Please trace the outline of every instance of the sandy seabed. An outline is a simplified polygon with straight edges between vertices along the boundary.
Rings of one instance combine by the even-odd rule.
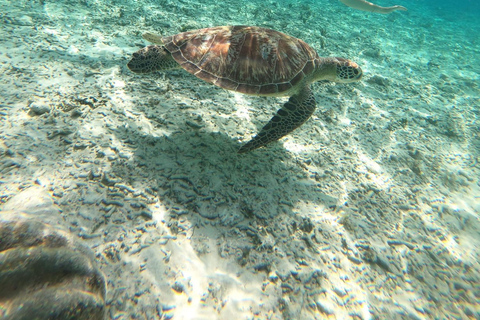
[[[9,199],[25,197],[25,206],[16,208],[30,213],[32,203],[39,205],[46,201],[75,235],[95,252],[97,261],[107,281],[107,319],[480,319],[480,222],[479,37],[472,29],[457,26],[458,20],[433,16],[414,2],[403,2],[409,11],[384,16],[355,11],[336,1],[299,3],[291,2],[132,1],[6,1],[1,1],[0,52],[0,202],[8,206]],[[257,25],[273,28],[305,40],[323,56],[342,56],[360,63],[366,75],[362,81],[354,84],[317,83],[313,85],[318,107],[313,117],[291,135],[267,147],[240,156],[235,151],[263,126],[286,99],[244,96],[214,87],[181,70],[162,74],[134,75],[125,66],[131,54],[147,44],[140,35],[147,30],[167,35],[198,28],[233,24]]]

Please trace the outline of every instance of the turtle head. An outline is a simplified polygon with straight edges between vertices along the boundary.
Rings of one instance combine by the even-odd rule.
[[[362,69],[358,65],[358,64],[350,60],[342,58],[336,57],[332,59],[336,69],[336,76],[334,81],[342,83],[347,83],[351,82],[358,81],[362,78],[363,73]]]
[[[168,52],[163,46],[151,45],[136,51],[138,52],[133,53],[132,58],[128,63],[127,66],[130,70],[136,73],[148,73],[160,70],[168,69],[168,65],[173,63],[177,65]]]

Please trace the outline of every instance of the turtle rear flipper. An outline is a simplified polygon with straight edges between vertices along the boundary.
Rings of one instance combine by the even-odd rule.
[[[300,92],[290,97],[289,101],[285,103],[283,107],[277,111],[276,115],[270,120],[254,138],[241,147],[238,151],[238,153],[245,153],[266,145],[281,138],[300,126],[307,120],[308,120],[315,110],[316,104],[314,96],[309,86],[305,86]]]
[[[166,50],[164,46],[154,45],[150,45],[136,52],[132,55],[132,59],[128,62],[127,67],[132,71],[136,73],[148,73],[156,71],[163,71],[181,68],[181,67],[173,58],[168,50]]]

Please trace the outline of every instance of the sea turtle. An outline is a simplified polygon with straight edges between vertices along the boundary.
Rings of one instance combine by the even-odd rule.
[[[309,84],[320,79],[345,83],[361,80],[362,70],[356,63],[343,58],[333,57],[320,58],[316,51],[303,41],[275,30],[253,26],[220,26],[184,32],[170,36],[163,37],[149,33],[143,34],[143,38],[158,45],[150,45],[134,53],[127,66],[133,72],[144,73],[182,68],[199,78],[222,88],[246,94],[262,96],[291,96],[288,101],[252,140],[243,145],[237,152],[242,153],[261,147],[286,135],[304,123],[313,114],[315,107],[315,99]]]

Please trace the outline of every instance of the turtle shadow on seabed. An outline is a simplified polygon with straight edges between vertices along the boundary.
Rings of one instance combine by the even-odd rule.
[[[155,185],[154,191],[167,212],[166,223],[173,234],[187,237],[197,254],[198,263],[210,264],[207,252],[217,252],[222,258],[231,258],[238,263],[234,269],[241,267],[256,273],[264,271],[269,275],[273,271],[282,278],[282,285],[295,285],[296,274],[287,258],[293,256],[302,268],[303,278],[318,278],[318,268],[325,270],[335,269],[338,250],[345,249],[343,253],[353,269],[364,264],[364,276],[371,277],[373,273],[383,279],[384,273],[394,277],[402,288],[410,283],[402,280],[405,272],[400,262],[406,258],[416,271],[408,271],[422,279],[427,275],[424,270],[436,270],[441,261],[457,264],[459,269],[472,267],[471,256],[460,261],[426,232],[421,240],[410,241],[409,234],[418,228],[417,219],[403,216],[408,212],[416,212],[415,208],[407,203],[400,193],[387,189],[366,191],[358,186],[349,191],[347,207],[342,201],[323,192],[322,187],[325,183],[307,175],[308,170],[289,152],[279,151],[275,144],[244,155],[236,155],[237,146],[227,134],[193,129],[186,124],[169,135],[154,137],[140,134],[138,130],[116,131],[117,138],[136,146],[132,162],[133,166],[115,166],[112,173],[117,176],[127,176],[133,170]],[[288,294],[290,299],[305,299],[326,284],[320,282]],[[370,306],[379,314],[386,312],[387,305],[373,302]],[[373,240],[384,234],[390,235],[386,245],[376,245]],[[432,284],[418,283],[421,287],[439,298]],[[405,232],[390,232],[400,223],[405,227]],[[455,273],[449,281],[457,281],[462,273]],[[357,183],[344,176],[341,183]],[[461,215],[468,219],[468,213],[461,211]],[[467,271],[469,277],[478,278]],[[400,247],[409,250],[404,254]]]
[[[15,151],[29,145],[28,155],[38,158],[47,151],[58,150],[51,161],[42,161],[42,167],[47,173],[56,171],[71,154],[82,161],[74,164],[79,166],[64,180],[52,180],[51,188],[72,231],[96,248],[102,263],[101,267],[112,285],[107,300],[112,301],[107,307],[110,313],[131,311],[139,305],[153,313],[164,306],[173,313],[182,311],[168,306],[178,303],[179,290],[185,293],[185,301],[191,296],[198,301],[189,285],[188,272],[196,279],[201,276],[209,280],[201,290],[212,287],[221,298],[230,301],[225,308],[233,307],[235,296],[249,296],[251,289],[260,291],[267,272],[271,298],[278,297],[273,291],[291,287],[299,289],[283,293],[291,301],[304,301],[314,297],[327,286],[339,284],[336,277],[341,260],[345,273],[359,277],[344,284],[358,297],[365,293],[356,286],[372,282],[389,284],[394,277],[399,288],[406,289],[413,281],[418,289],[427,291],[436,299],[444,299],[435,289],[435,282],[424,282],[434,272],[445,272],[444,267],[449,269],[448,283],[463,283],[460,278],[465,276],[477,282],[476,267],[467,255],[460,260],[437,237],[450,236],[450,230],[438,228],[433,222],[419,229],[420,210],[404,202],[405,198],[391,190],[368,189],[359,180],[360,173],[343,171],[341,162],[327,161],[329,157],[355,163],[356,157],[347,158],[341,146],[332,152],[304,155],[307,159],[299,159],[297,154],[285,151],[277,144],[242,155],[235,154],[239,144],[226,134],[214,132],[210,129],[196,129],[178,119],[177,125],[167,124],[172,133],[156,136],[147,133],[122,114],[113,112],[100,123],[110,131],[98,133],[85,124],[75,124],[79,132],[76,144],[63,144],[65,152],[51,147],[63,142],[58,135],[45,143],[32,143],[29,137],[20,133],[15,135],[16,145],[10,148]],[[349,182],[348,207],[338,206],[344,201],[326,193],[325,188],[338,191]],[[11,173],[31,182],[36,165],[22,165]],[[374,301],[369,305],[375,314],[384,314],[388,308],[396,308],[389,302]],[[306,167],[323,158],[324,176],[311,176]],[[478,223],[462,211],[455,214],[464,217],[464,228],[478,228]],[[309,313],[305,310],[290,310],[293,318]],[[177,118],[184,110],[174,108],[169,116]],[[454,217],[446,205],[442,215]],[[49,128],[41,125],[39,131],[45,135]],[[96,142],[89,146],[80,144],[82,140]],[[109,121],[116,116],[122,117],[112,125]],[[134,121],[145,115],[138,110]],[[216,298],[209,297],[207,303],[214,304]],[[410,264],[406,271],[403,266],[405,259]],[[48,185],[40,175],[38,183]],[[400,223],[404,230],[396,230]]]
[[[186,214],[198,214],[205,219],[216,219],[227,226],[231,226],[247,218],[269,219],[283,213],[292,214],[292,208],[300,201],[315,202],[321,207],[334,208],[338,200],[325,194],[304,173],[287,152],[271,152],[278,148],[274,143],[266,149],[240,155],[236,153],[240,145],[223,133],[194,130],[188,125],[167,136],[159,137],[143,136],[133,130],[117,133],[120,139],[127,137],[135,146],[134,162],[150,179],[156,181],[160,198],[170,211],[179,215]],[[116,172],[119,176],[124,174]]]

